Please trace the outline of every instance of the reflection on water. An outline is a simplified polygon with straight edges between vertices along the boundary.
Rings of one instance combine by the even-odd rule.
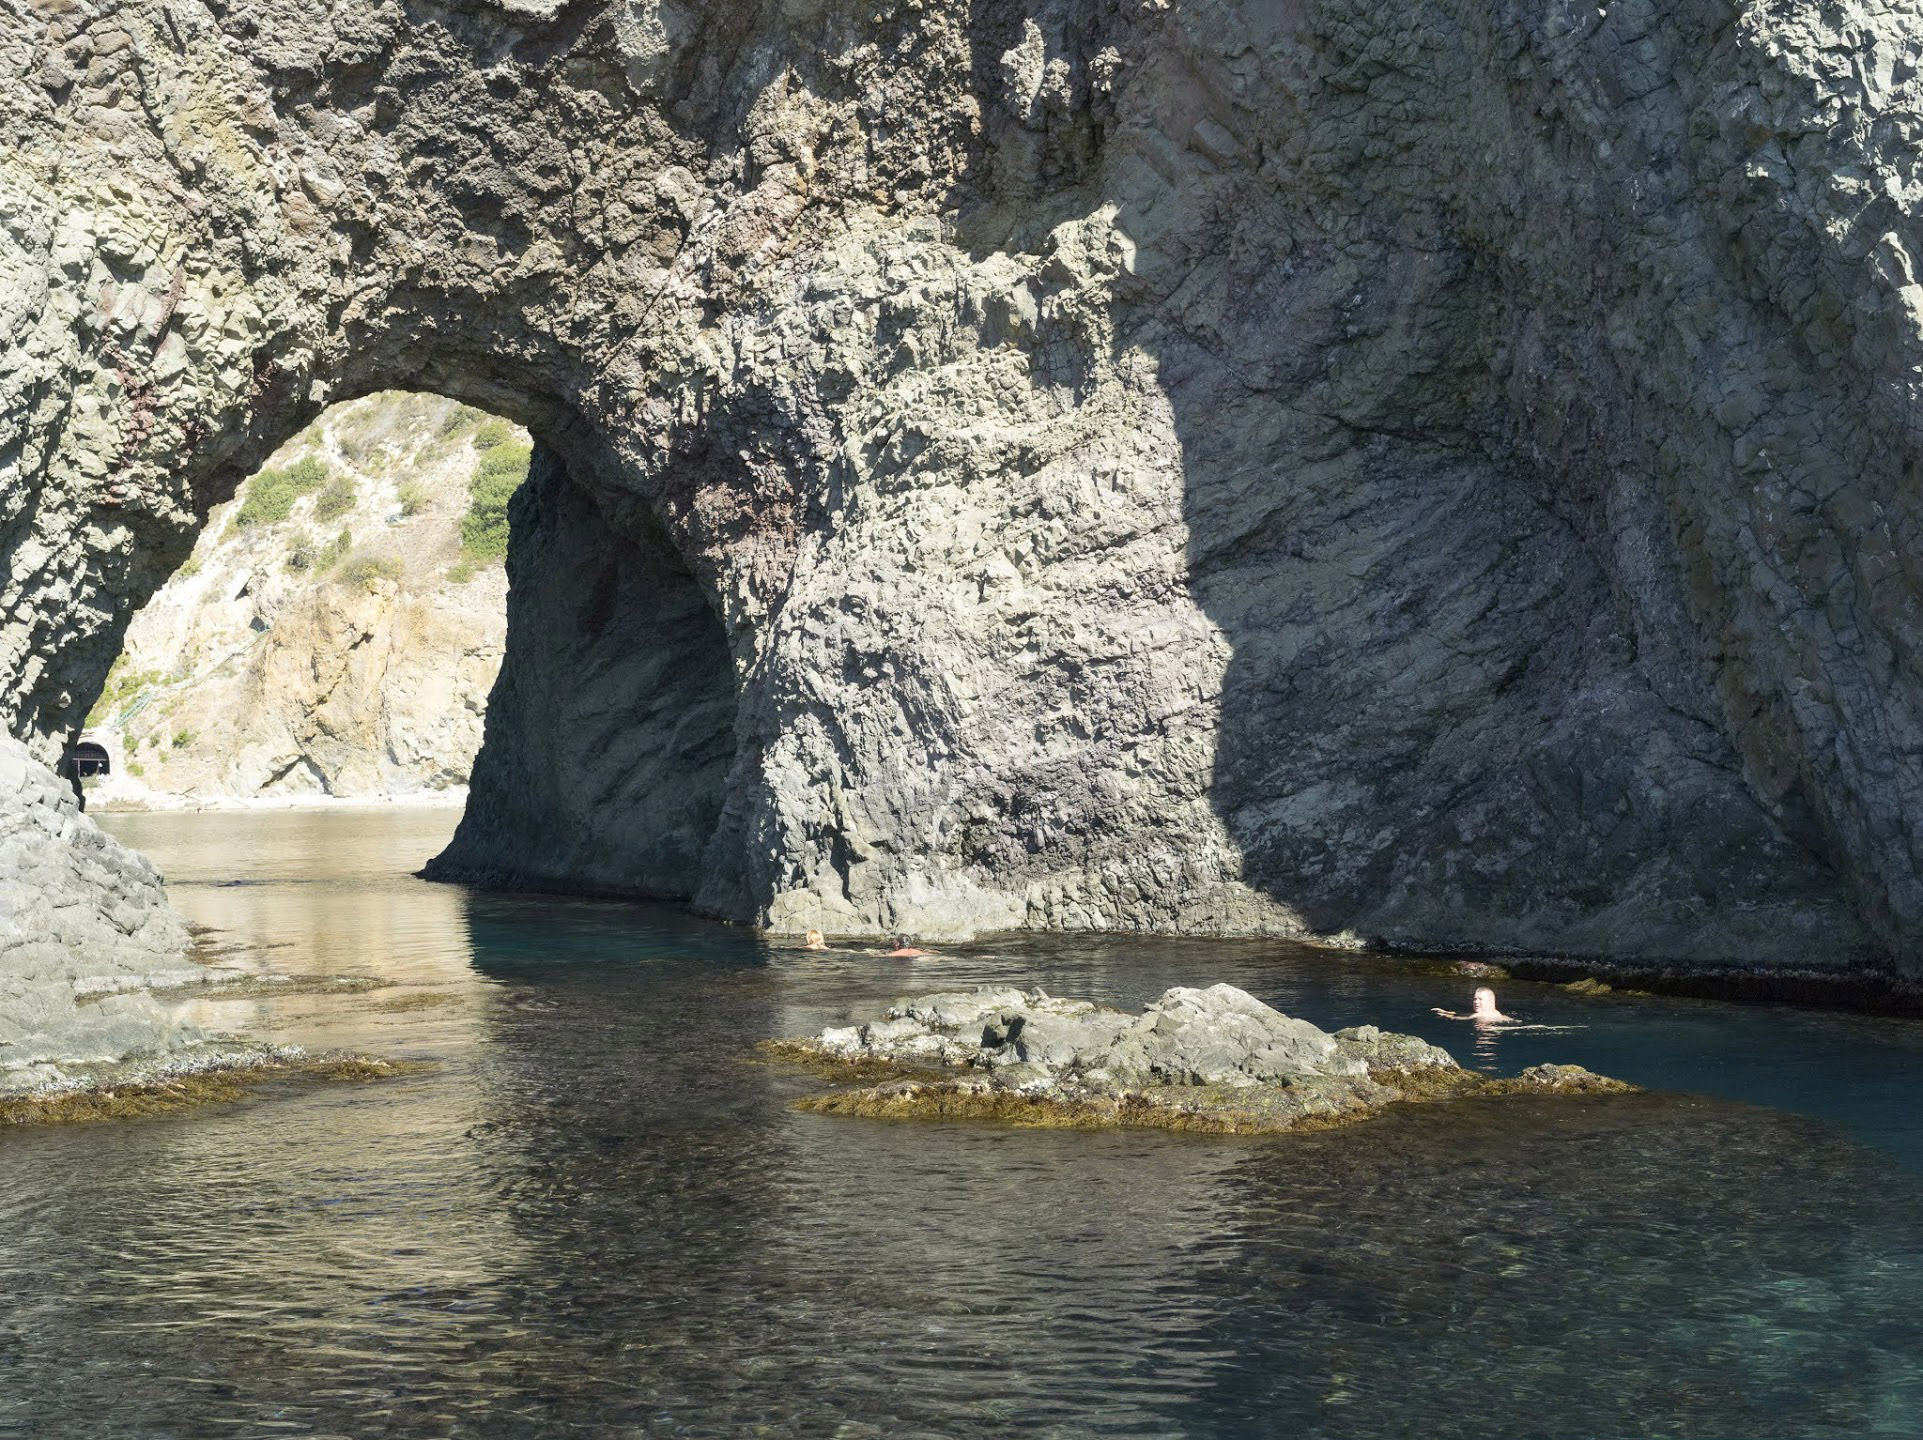
[[[1580,1031],[1488,1036],[1426,1013],[1467,1002],[1470,985],[1266,944],[1036,939],[909,966],[847,948],[816,955],[649,908],[472,894],[408,877],[452,827],[451,813],[115,817],[112,828],[157,856],[188,915],[248,945],[247,963],[287,974],[376,974],[393,983],[367,993],[199,1003],[202,1024],[435,1060],[432,1072],[367,1087],[332,1087],[138,1123],[0,1136],[0,1435],[813,1436],[1744,1437],[1923,1435],[1923,1163],[1914,1104],[1923,1040],[1905,1023],[1501,987],[1505,1011]],[[1137,1006],[1168,985],[1221,979],[1328,1026],[1371,1020],[1424,1034],[1495,1070],[1559,1058],[1700,1095],[1428,1106],[1349,1131],[1251,1141],[880,1124],[789,1111],[807,1081],[754,1059],[756,1039],[814,1029],[915,987],[1014,980]]]

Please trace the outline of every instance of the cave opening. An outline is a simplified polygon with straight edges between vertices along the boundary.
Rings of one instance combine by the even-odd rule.
[[[613,893],[686,902],[700,889],[734,751],[735,683],[726,638],[707,598],[644,505],[623,507],[618,526],[560,456],[510,419],[436,393],[382,390],[335,403],[285,443],[207,519],[190,556],[128,623],[121,650],[70,754],[69,772],[93,812],[405,807],[429,848],[407,864],[432,877],[495,887]],[[431,809],[446,814],[444,828],[421,819]]]

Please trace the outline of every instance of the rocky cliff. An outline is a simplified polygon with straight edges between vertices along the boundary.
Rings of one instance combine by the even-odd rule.
[[[186,1038],[170,1013],[150,992],[205,973],[183,963],[187,929],[167,904],[152,865],[115,843],[81,814],[70,786],[46,773],[12,737],[0,736],[0,955],[0,1093],[61,1081],[64,1067],[116,1061],[168,1038]]]
[[[191,557],[135,617],[86,732],[124,761],[112,775],[87,787],[90,806],[120,807],[319,797],[389,799],[463,793],[480,743],[486,698],[498,671],[505,634],[505,574],[483,535],[463,545],[463,525],[472,531],[476,479],[492,470],[525,473],[526,434],[445,399],[394,393],[336,406],[277,452],[231,503],[215,509]]]
[[[912,4],[340,0],[325,11],[262,0],[0,0],[0,82],[12,145],[0,163],[1,465],[0,659],[10,729],[50,759],[95,699],[134,610],[186,557],[209,510],[328,401],[387,387],[429,388],[526,423],[548,477],[518,502],[506,661],[451,872],[513,880],[528,868],[522,826],[569,806],[599,827],[591,875],[780,927],[957,931],[1016,925],[1306,933],[1438,946],[1923,973],[1923,680],[1915,663],[1923,310],[1915,171],[1923,22],[1908,6],[1712,0],[1382,5],[1369,0],[928,0]],[[583,723],[610,738],[559,781],[536,772]]]

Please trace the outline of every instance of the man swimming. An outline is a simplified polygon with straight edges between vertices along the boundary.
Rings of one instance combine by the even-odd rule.
[[[1472,1021],[1481,1025],[1520,1024],[1516,1019],[1501,1012],[1497,1007],[1495,991],[1489,987],[1478,987],[1474,992],[1472,1013],[1466,1015],[1432,1006],[1432,1012],[1445,1018]]]

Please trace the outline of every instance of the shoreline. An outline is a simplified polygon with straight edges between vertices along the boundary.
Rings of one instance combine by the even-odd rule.
[[[1757,1004],[1923,1020],[1923,980],[1909,981],[1890,968],[1856,971],[1811,966],[1775,970],[1717,961],[1697,968],[1685,960],[1619,959],[1603,956],[1451,949],[1419,950],[1374,943],[1354,947],[1303,937],[1226,933],[1019,929],[984,933],[947,943],[955,949],[1044,938],[1247,943],[1271,942],[1297,946],[1329,957],[1366,957],[1415,970],[1448,970],[1465,963],[1489,966],[1503,978],[1560,985],[1594,980],[1616,992],[1735,1004]],[[395,810],[430,811],[465,808],[469,791],[464,787],[394,796],[213,797],[156,805],[107,802],[88,808],[95,815],[225,814]],[[431,861],[413,874],[432,882],[465,885],[485,892],[667,907],[698,920],[733,928],[743,923],[700,911],[687,901],[614,888],[468,868],[438,872]],[[830,934],[830,942],[859,944],[888,938],[880,931]],[[800,934],[748,925],[770,942],[800,941]]]
[[[221,796],[201,797],[159,796],[154,799],[105,795],[82,806],[89,815],[230,813],[317,811],[356,809],[389,809],[426,810],[465,809],[470,794],[466,786],[443,790],[384,796]]]
[[[13,1127],[97,1122],[167,1114],[207,1105],[244,1099],[275,1083],[348,1081],[363,1082],[419,1073],[432,1067],[430,1062],[388,1059],[348,1050],[310,1051],[300,1046],[282,1046],[231,1037],[171,1054],[76,1065],[64,1070],[55,1067],[24,1085],[0,1083],[0,1134]]]

